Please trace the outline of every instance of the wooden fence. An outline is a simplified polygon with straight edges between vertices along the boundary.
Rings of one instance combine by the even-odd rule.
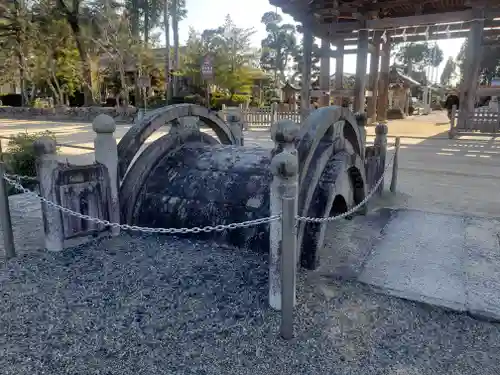
[[[291,111],[278,111],[277,106],[263,107],[258,108],[254,107],[243,108],[241,105],[238,110],[242,117],[241,119],[243,122],[245,127],[270,127],[271,123],[284,119],[288,119],[298,123],[301,123],[301,115],[299,110]],[[230,112],[235,110],[235,108],[226,108],[224,107],[220,114],[224,120],[226,119],[226,115]]]
[[[484,107],[476,108],[472,114],[471,113],[465,122],[464,127],[459,127],[458,117],[459,119],[459,111],[453,106],[450,122],[450,129],[449,134],[451,138],[460,133],[473,133],[475,132],[491,134],[495,134],[500,132],[500,113],[489,109],[488,107]]]

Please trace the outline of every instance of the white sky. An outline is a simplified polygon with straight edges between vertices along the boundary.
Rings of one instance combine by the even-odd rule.
[[[226,15],[230,14],[234,22],[238,27],[247,28],[254,28],[256,32],[253,38],[253,43],[255,47],[260,47],[260,43],[266,34],[264,25],[260,21],[263,14],[268,11],[276,11],[275,7],[271,6],[267,0],[186,0],[187,10],[187,18],[179,24],[180,42],[184,44],[188,36],[188,30],[190,26],[201,32],[205,29],[215,28],[223,24]],[[439,46],[444,52],[444,59],[438,70],[439,77],[446,61],[449,56],[456,57],[464,40],[465,39],[448,39],[437,42]],[[346,73],[355,73],[356,57],[353,53],[345,56],[344,63],[344,69]],[[287,15],[282,14],[285,23],[293,23],[293,19]],[[335,59],[331,60],[331,75],[335,70]]]

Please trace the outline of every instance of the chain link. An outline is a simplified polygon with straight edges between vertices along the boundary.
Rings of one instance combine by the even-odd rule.
[[[24,175],[17,175],[5,174],[6,177],[19,181],[23,180],[28,181],[38,181],[38,178],[36,177]]]
[[[160,228],[142,227],[125,224],[116,223],[96,218],[76,212],[55,203],[22,186],[20,180],[36,180],[38,179],[30,176],[9,175],[5,173],[4,179],[11,185],[20,191],[38,199],[49,206],[75,217],[98,224],[127,231],[138,231],[146,233],[171,234],[203,233],[216,232],[259,225],[269,223],[281,219],[281,214],[268,217],[243,222],[211,226],[187,228]],[[394,153],[389,163],[387,163],[382,175],[373,188],[361,202],[346,212],[336,216],[320,218],[314,217],[295,216],[297,221],[319,223],[330,222],[342,219],[352,215],[365,205],[372,197],[378,189],[385,177],[385,174],[394,161],[395,153]]]
[[[176,234],[199,233],[203,232],[207,233],[215,231],[220,232],[226,230],[249,227],[267,223],[281,219],[281,215],[274,215],[269,217],[224,225],[222,224],[214,226],[197,227],[189,228],[160,228],[142,227],[125,224],[116,223],[96,218],[70,210],[49,200],[22,186],[17,179],[10,176],[4,175],[4,179],[11,185],[20,191],[29,195],[37,198],[42,202],[53,208],[58,209],[62,212],[87,221],[102,225],[129,231],[138,231],[146,233],[171,234]]]
[[[364,206],[368,202],[378,189],[385,177],[385,174],[389,168],[392,164],[394,160],[396,153],[394,152],[388,164],[387,162],[381,177],[376,183],[373,188],[361,202],[346,212],[336,216],[320,218],[314,217],[310,217],[296,216],[296,220],[304,222],[322,223],[326,222],[330,222],[342,219],[352,215]]]

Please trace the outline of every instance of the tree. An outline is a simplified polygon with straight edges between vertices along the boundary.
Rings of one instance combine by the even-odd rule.
[[[456,63],[452,57],[449,57],[443,69],[440,80],[441,84],[445,86],[449,86],[451,81],[455,76],[456,67]]]
[[[303,45],[302,42],[296,50],[293,57],[294,61],[293,72],[290,78],[291,83],[299,83],[302,78],[303,62]],[[321,49],[317,43],[313,41],[312,52],[311,77],[311,81],[314,81],[318,79],[320,67],[320,59]],[[302,33],[302,29],[299,25],[297,28],[297,32]]]
[[[423,71],[426,67],[431,66],[438,67],[443,60],[443,52],[437,45],[431,46],[427,43],[408,43],[399,46],[395,53],[395,57],[397,61],[405,66],[412,65],[413,69],[419,71]]]
[[[209,54],[213,57],[214,79],[213,83],[219,87],[225,90],[232,96],[237,93],[250,93],[254,70],[253,66],[258,58],[251,46],[251,38],[255,31],[252,29],[247,29],[236,27],[228,14],[226,18],[224,25],[216,29],[208,29],[199,34],[192,28],[190,32],[183,61],[182,74],[192,77],[193,81],[201,84],[201,66],[202,60],[205,55]]]
[[[267,36],[261,42],[262,52],[261,50],[260,65],[265,71],[273,73],[275,84],[279,81],[284,82],[286,79],[286,73],[289,66],[293,61],[293,57],[297,55],[298,49],[294,25],[290,24],[282,24],[282,17],[278,14],[274,12],[265,12],[260,21],[266,26]]]
[[[480,76],[479,74],[480,83],[484,85],[490,84],[493,77],[500,75],[500,47],[490,46],[489,47],[485,47],[482,56],[480,67]],[[459,70],[461,79],[463,79],[466,67],[466,56],[468,47],[467,38],[461,48],[457,56],[457,63]]]

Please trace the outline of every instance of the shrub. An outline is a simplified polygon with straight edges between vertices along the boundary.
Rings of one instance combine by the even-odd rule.
[[[9,141],[4,159],[8,173],[19,175],[35,177],[36,173],[35,155],[33,143],[36,139],[43,136],[51,138],[55,140],[55,134],[49,131],[44,131],[46,132],[27,134],[29,133],[20,133],[14,136]]]

